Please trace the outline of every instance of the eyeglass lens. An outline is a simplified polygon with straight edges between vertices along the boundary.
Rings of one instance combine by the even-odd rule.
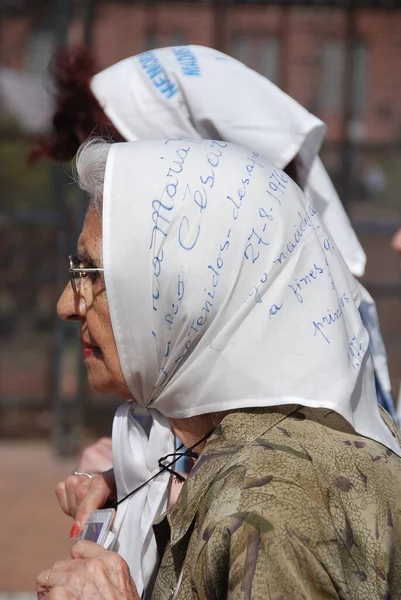
[[[82,274],[78,271],[74,271],[71,269],[78,269],[83,266],[79,258],[73,255],[69,255],[69,269],[70,281],[74,292],[77,293],[80,291],[81,285],[81,280]]]

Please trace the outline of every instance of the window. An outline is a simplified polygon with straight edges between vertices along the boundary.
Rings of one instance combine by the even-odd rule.
[[[360,112],[365,108],[368,94],[368,50],[366,44],[361,40],[356,39],[352,48],[352,66],[351,89],[351,110],[355,112]]]
[[[350,69],[350,90],[348,90],[349,96],[350,108],[354,114],[360,112],[365,108],[368,91],[368,50],[366,44],[361,40],[355,39],[351,46],[351,53],[349,57],[346,56],[346,41],[339,39],[337,40],[330,40],[323,45],[322,53],[321,72],[321,100],[320,104],[322,109],[331,110],[341,110],[344,104],[345,82],[345,72],[347,61],[349,61]]]
[[[273,36],[262,36],[238,35],[233,38],[232,47],[232,55],[239,60],[248,66],[257,71],[274,83],[277,83],[278,75],[278,64],[279,52],[278,39]]]
[[[26,70],[31,73],[40,74],[44,73],[48,70],[48,65],[56,45],[55,35],[53,31],[46,29],[33,30],[28,42],[26,60]]]
[[[330,40],[323,45],[321,63],[321,91],[320,104],[322,109],[329,110],[339,110],[343,107],[344,97],[345,61],[345,40]]]

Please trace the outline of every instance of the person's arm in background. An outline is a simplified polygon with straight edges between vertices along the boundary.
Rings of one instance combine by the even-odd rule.
[[[92,444],[85,447],[79,459],[77,469],[79,471],[84,471],[92,473],[99,473],[107,471],[113,468],[112,449],[112,441],[110,437],[102,437]]]
[[[396,232],[393,236],[391,242],[391,243],[393,250],[400,254],[401,254],[401,228],[396,231]]]

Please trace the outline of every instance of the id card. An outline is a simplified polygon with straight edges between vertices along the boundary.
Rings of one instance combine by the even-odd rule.
[[[77,541],[86,540],[94,542],[102,546],[107,549],[114,540],[115,536],[111,530],[114,519],[115,513],[116,512],[114,508],[110,508],[108,509],[101,509],[92,512],[84,526],[82,531]]]

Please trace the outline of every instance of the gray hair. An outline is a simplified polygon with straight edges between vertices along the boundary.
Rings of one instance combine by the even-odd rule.
[[[80,147],[75,158],[74,179],[79,187],[85,191],[89,197],[89,201],[88,212],[92,210],[96,213],[99,218],[102,218],[103,190],[107,157],[112,144],[104,139],[97,137],[92,137],[85,141]]]

